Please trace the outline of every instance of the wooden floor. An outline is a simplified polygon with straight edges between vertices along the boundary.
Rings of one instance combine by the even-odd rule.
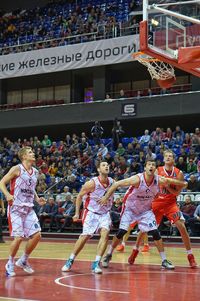
[[[149,253],[140,253],[136,260],[136,264],[132,266],[127,265],[127,260],[132,248],[130,244],[126,247],[125,252],[121,253],[115,252],[109,269],[104,269],[102,275],[95,275],[91,273],[91,263],[95,258],[97,241],[91,241],[85,247],[75,262],[72,270],[68,273],[62,273],[61,268],[67,258],[73,249],[73,241],[59,240],[45,240],[41,241],[37,248],[32,254],[30,262],[35,271],[33,275],[28,275],[23,271],[16,267],[16,277],[6,277],[4,267],[7,260],[8,252],[10,242],[9,240],[4,244],[0,244],[0,300],[36,300],[81,301],[91,300],[100,301],[120,301],[165,301],[163,300],[178,301],[199,300],[200,269],[191,269],[188,264],[186,254],[182,245],[166,245],[166,251],[168,259],[172,261],[176,268],[174,271],[163,271],[160,266],[161,261],[156,249],[152,244]],[[200,262],[200,256],[198,245],[194,245],[193,250],[197,260]],[[22,253],[24,244],[22,244],[18,256]]]

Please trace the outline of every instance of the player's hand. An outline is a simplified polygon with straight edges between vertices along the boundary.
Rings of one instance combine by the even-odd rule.
[[[184,190],[186,187],[187,189],[188,183],[187,181],[184,181],[184,187],[183,185]]]
[[[10,194],[9,193],[6,197],[6,199],[9,205],[12,206],[13,204],[14,196]]]
[[[76,222],[79,218],[79,214],[75,214],[73,217],[73,221],[75,221]]]
[[[39,197],[37,201],[40,206],[41,206],[45,205],[47,201],[46,200],[44,197],[40,197],[40,199]]]
[[[102,206],[107,204],[108,203],[108,199],[106,197],[102,197],[100,201],[99,202],[100,206],[101,204]]]

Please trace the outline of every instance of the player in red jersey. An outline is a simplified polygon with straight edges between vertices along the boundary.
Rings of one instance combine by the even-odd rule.
[[[155,199],[152,204],[152,208],[154,213],[156,217],[157,224],[161,224],[160,223],[164,215],[169,219],[171,223],[176,225],[180,233],[188,255],[187,255],[190,266],[193,268],[197,267],[197,265],[193,254],[192,253],[190,239],[183,219],[181,219],[181,213],[179,208],[177,204],[177,197],[181,191],[180,187],[172,185],[168,185],[168,188],[160,186],[160,191]],[[170,150],[166,150],[164,153],[164,166],[158,167],[157,171],[158,175],[163,176],[170,178],[175,178],[179,180],[183,180],[184,176],[182,172],[174,166],[175,158],[174,153]]]

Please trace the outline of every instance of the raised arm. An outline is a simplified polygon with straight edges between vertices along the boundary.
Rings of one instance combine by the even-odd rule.
[[[77,220],[79,217],[80,213],[80,209],[82,201],[83,196],[89,193],[94,191],[95,187],[95,184],[93,180],[89,180],[91,181],[86,182],[82,187],[80,191],[77,196],[76,201],[76,207],[75,214],[73,218],[75,220]]]
[[[11,206],[13,202],[13,195],[11,195],[9,191],[7,189],[6,185],[13,179],[19,176],[20,175],[20,171],[18,166],[13,166],[15,167],[12,167],[6,175],[1,179],[0,184],[0,189],[3,193],[4,194],[7,201]]]
[[[177,196],[178,195],[179,195],[182,189],[187,187],[188,184],[185,180],[184,182],[184,177],[182,172],[180,172],[177,179],[163,177],[159,177],[159,184],[160,184],[166,187],[169,192]],[[171,185],[175,185],[175,187],[171,187]]]
[[[124,187],[133,186],[138,187],[140,180],[138,176],[136,175],[116,182],[110,187],[106,193],[102,198],[99,203],[102,205],[103,205],[107,204],[108,200],[113,193],[120,187]]]

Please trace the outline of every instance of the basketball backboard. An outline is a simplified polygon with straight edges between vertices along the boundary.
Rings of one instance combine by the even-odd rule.
[[[200,0],[171,1],[153,0],[143,0],[143,20],[140,24],[140,50],[149,55],[194,75],[200,77]]]

